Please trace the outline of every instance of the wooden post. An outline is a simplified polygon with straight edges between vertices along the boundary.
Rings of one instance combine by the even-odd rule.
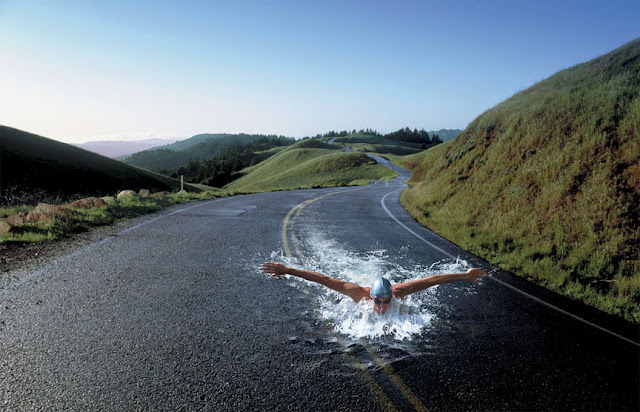
[[[181,191],[184,191],[184,177],[185,176],[181,175]]]

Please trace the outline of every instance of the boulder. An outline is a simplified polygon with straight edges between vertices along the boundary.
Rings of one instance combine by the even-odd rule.
[[[138,196],[142,197],[140,198],[145,198],[149,197],[150,193],[151,192],[147,189],[140,189],[138,193]]]
[[[75,209],[82,209],[101,208],[107,206],[106,202],[99,198],[95,197],[90,197],[82,199],[73,202],[67,205],[68,208]]]
[[[10,233],[13,231],[14,226],[7,222],[3,220],[0,220],[0,235]]]
[[[124,190],[122,191],[120,191],[117,195],[117,199],[119,200],[128,197],[137,197],[138,195],[132,190]]]
[[[74,214],[69,208],[62,206],[47,204],[43,203],[39,203],[34,210],[30,211],[25,220],[27,222],[40,222],[48,224],[53,224],[55,216],[64,215],[66,216]]]
[[[24,224],[28,215],[28,212],[22,211],[17,214],[6,217],[2,219],[0,219],[8,223],[13,226],[19,226]]]
[[[116,201],[116,198],[112,196],[105,196],[100,198],[101,200],[108,204]]]
[[[166,196],[170,194],[168,191],[162,191],[160,192],[156,192],[151,194],[150,197],[159,198],[165,197]]]
[[[73,213],[68,207],[61,205],[57,205],[42,203],[38,203],[35,209],[28,214],[35,212],[44,212],[53,214],[70,215]]]

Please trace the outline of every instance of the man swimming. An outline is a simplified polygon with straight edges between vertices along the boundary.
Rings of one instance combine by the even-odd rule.
[[[357,303],[364,299],[373,301],[374,311],[381,315],[385,313],[391,302],[392,298],[402,299],[408,295],[428,288],[432,286],[465,280],[477,284],[478,279],[486,277],[486,271],[480,268],[474,268],[464,273],[442,274],[434,275],[424,278],[392,285],[387,279],[380,277],[375,281],[371,287],[364,287],[310,271],[292,268],[280,263],[268,262],[261,265],[261,271],[272,275],[270,277],[279,278],[285,275],[292,275],[313,282],[317,283],[350,297]]]

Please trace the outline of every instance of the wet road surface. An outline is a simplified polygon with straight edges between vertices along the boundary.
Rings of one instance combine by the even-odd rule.
[[[95,243],[89,244],[37,270],[13,273],[18,280],[0,291],[0,410],[249,410],[637,410],[639,406],[639,352],[637,328],[565,300],[496,269],[478,286],[455,284],[439,286],[433,324],[411,340],[399,341],[386,336],[379,339],[356,339],[334,331],[332,324],[317,314],[317,299],[288,280],[276,281],[258,273],[257,266],[268,259],[313,259],[312,239],[320,233],[355,255],[383,249],[394,264],[427,266],[454,257],[491,270],[488,264],[467,254],[418,225],[396,201],[403,186],[398,182],[379,182],[366,187],[291,191],[249,195],[183,205],[130,221],[131,226]]]

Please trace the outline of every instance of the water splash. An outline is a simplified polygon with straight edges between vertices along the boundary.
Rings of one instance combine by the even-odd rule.
[[[288,277],[290,283],[301,290],[314,296],[317,305],[316,312],[320,318],[331,323],[337,332],[353,339],[377,339],[385,335],[396,341],[411,340],[429,330],[436,318],[436,313],[441,307],[437,297],[437,286],[407,297],[401,301],[393,299],[390,307],[384,315],[375,314],[371,300],[358,303],[347,297],[317,284],[293,277]],[[404,265],[393,261],[388,255],[386,250],[373,250],[366,253],[356,253],[347,251],[335,241],[316,233],[307,238],[304,246],[307,251],[304,263],[297,260],[287,259],[278,252],[272,252],[272,260],[284,261],[288,265],[317,272],[363,286],[371,285],[376,278],[382,275],[393,283],[403,282],[421,278],[438,273],[452,273],[466,271],[469,267],[465,260],[450,260],[437,262],[429,266],[411,264],[407,267],[405,258],[409,247],[404,246],[394,255],[404,260]]]

